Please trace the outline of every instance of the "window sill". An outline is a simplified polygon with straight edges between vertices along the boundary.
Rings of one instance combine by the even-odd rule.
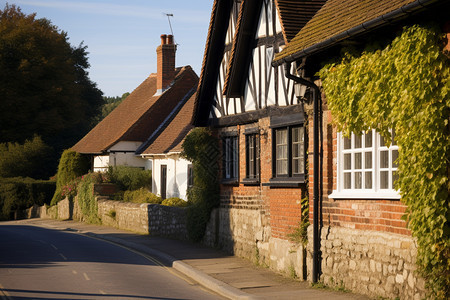
[[[257,178],[244,178],[241,183],[247,186],[255,185],[259,185],[260,184],[260,180]]]
[[[301,184],[305,182],[304,180],[304,176],[301,176],[297,177],[283,177],[271,178],[268,183],[263,183],[263,186],[275,187],[300,187]]]
[[[224,185],[239,185],[239,180],[236,178],[232,178],[230,179],[222,179],[220,183]]]
[[[335,199],[381,199],[398,200],[401,198],[399,193],[395,191],[381,191],[377,192],[373,191],[368,192],[366,191],[358,191],[354,190],[348,191],[339,191],[335,190],[327,197]]]

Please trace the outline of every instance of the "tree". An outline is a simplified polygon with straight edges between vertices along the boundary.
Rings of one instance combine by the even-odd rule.
[[[35,14],[25,15],[17,6],[6,4],[4,11],[0,10],[0,142],[17,142],[22,143],[36,134],[42,137],[44,142],[55,149],[55,159],[52,168],[56,168],[56,161],[63,149],[71,147],[92,128],[94,119],[98,114],[103,103],[102,93],[89,78],[87,70],[89,67],[86,48],[82,43],[77,47],[72,47],[68,41],[67,33],[60,30],[47,19],[37,19]]]

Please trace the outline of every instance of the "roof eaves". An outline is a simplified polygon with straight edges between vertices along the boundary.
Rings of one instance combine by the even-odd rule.
[[[224,44],[228,24],[227,21],[231,12],[232,0],[215,0],[212,9],[210,23],[205,49],[201,73],[197,91],[198,91],[195,101],[194,107],[194,111],[191,123],[197,126],[205,126],[209,115],[208,105],[208,101],[212,101],[215,84],[212,83],[217,79],[217,73],[222,57],[218,57],[223,53]]]
[[[197,87],[193,87],[193,88],[189,90],[187,94],[182,98],[172,111],[158,127],[142,145],[136,150],[136,154],[142,154],[143,151],[149,147],[164,130],[177,114],[183,106],[190,98],[195,92]]]
[[[276,67],[286,63],[292,62],[334,45],[343,40],[349,37],[355,36],[361,33],[395,21],[404,17],[429,5],[439,1],[440,0],[416,0],[416,1],[406,5],[368,21],[349,29],[335,35],[323,41],[289,55],[283,56],[283,51],[276,56],[272,62],[272,66]]]

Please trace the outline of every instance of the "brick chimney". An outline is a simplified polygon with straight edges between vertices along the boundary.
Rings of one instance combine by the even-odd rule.
[[[175,60],[176,46],[173,42],[173,36],[171,35],[161,34],[161,45],[157,47],[156,51],[157,53],[157,94],[161,94],[170,87],[174,79],[175,73]]]

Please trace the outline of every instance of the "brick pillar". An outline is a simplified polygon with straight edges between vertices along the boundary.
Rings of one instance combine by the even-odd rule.
[[[162,34],[161,37],[161,45],[157,47],[156,51],[157,53],[157,95],[162,93],[169,88],[174,79],[175,73],[175,60],[176,46],[173,42],[173,36]]]

